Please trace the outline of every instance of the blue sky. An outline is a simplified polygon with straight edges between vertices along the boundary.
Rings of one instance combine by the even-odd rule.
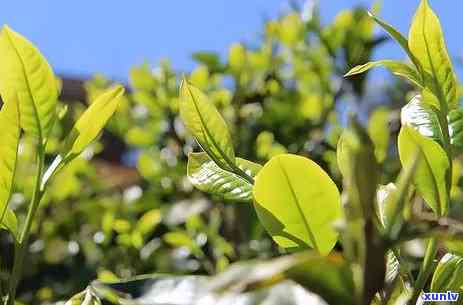
[[[194,1],[142,0],[123,1],[91,0],[70,1],[44,0],[36,1],[16,0],[3,2],[0,12],[0,22],[8,24],[14,29],[27,37],[39,47],[57,72],[85,76],[100,72],[119,80],[126,80],[130,66],[148,61],[154,65],[162,58],[170,58],[175,68],[189,70],[195,67],[190,56],[192,52],[200,50],[216,51],[224,55],[231,43],[238,41],[251,42],[256,41],[264,19],[274,17],[288,9],[287,0],[198,0]],[[463,43],[461,37],[461,11],[463,11],[463,1],[454,1],[430,0],[431,4],[440,16],[452,56],[463,56]],[[408,30],[409,22],[420,0],[384,0],[381,16],[392,23],[405,34]],[[339,11],[360,3],[370,6],[373,1],[346,0],[320,0],[324,21],[329,22]],[[380,57],[402,58],[403,54],[399,48],[392,43],[388,43],[380,51]]]

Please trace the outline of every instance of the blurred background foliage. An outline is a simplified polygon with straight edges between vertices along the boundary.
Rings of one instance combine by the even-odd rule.
[[[35,224],[23,282],[20,288],[20,298],[33,304],[46,304],[63,299],[83,289],[94,278],[109,280],[146,273],[165,272],[180,274],[212,274],[222,270],[231,263],[242,259],[274,257],[284,251],[273,244],[257,221],[254,210],[246,204],[222,201],[194,190],[186,176],[186,154],[199,148],[186,132],[177,114],[178,87],[183,74],[195,85],[208,93],[225,118],[232,132],[237,154],[262,164],[274,155],[288,152],[309,156],[329,172],[340,186],[340,175],[336,164],[335,149],[338,138],[350,112],[356,113],[365,124],[377,148],[376,154],[384,166],[382,182],[387,183],[396,175],[400,166],[393,141],[400,125],[399,114],[400,108],[412,93],[410,84],[392,78],[385,84],[368,82],[367,74],[351,78],[342,77],[350,68],[369,61],[373,50],[389,38],[375,34],[374,25],[364,8],[342,11],[328,25],[321,22],[318,7],[309,12],[298,10],[266,22],[260,40],[251,45],[237,43],[230,46],[227,58],[201,51],[192,54],[198,66],[191,72],[173,71],[167,59],[154,66],[147,63],[133,68],[130,74],[129,90],[123,103],[102,137],[54,179],[39,212],[40,222]],[[23,217],[32,185],[33,146],[26,138],[21,144],[17,186],[10,205]],[[58,150],[64,137],[85,106],[77,101],[65,100],[66,107],[60,110],[60,120],[53,132],[48,148],[50,156]],[[112,83],[100,74],[85,83],[86,95],[91,98]],[[0,236],[4,269],[11,264],[12,240],[3,232]],[[452,192],[454,201],[462,202],[461,192],[457,188]],[[453,178],[456,186],[460,179],[459,174]],[[456,168],[462,168],[457,160]]]

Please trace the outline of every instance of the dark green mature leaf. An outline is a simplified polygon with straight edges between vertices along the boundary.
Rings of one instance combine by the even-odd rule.
[[[56,114],[56,107],[58,94],[57,85],[57,81],[51,68],[46,60],[35,46],[22,36],[5,26],[0,35],[0,52],[2,55],[0,58],[0,92],[3,98],[8,101],[18,98],[20,103],[21,125],[24,130],[39,137],[42,142],[46,139],[54,122]]]
[[[11,212],[7,207],[12,191],[17,159],[17,154],[20,136],[20,122],[18,104],[17,98],[12,100],[7,100],[7,102],[0,111],[0,129],[3,133],[0,137],[0,224],[5,224],[8,228],[12,229],[11,224],[12,217]]]
[[[93,286],[99,296],[109,301],[113,304],[128,305],[142,304],[157,305],[234,305],[242,304],[251,305],[304,305],[308,303],[316,305],[325,305],[326,303],[314,294],[308,292],[298,285],[291,282],[286,281],[272,287],[244,293],[230,292],[219,294],[215,293],[209,289],[210,278],[199,276],[180,276],[158,275],[149,275],[126,281],[106,284],[98,282],[94,283]]]
[[[399,134],[398,141],[399,154],[401,162],[404,167],[412,162],[417,151],[422,151],[422,157],[418,163],[414,179],[414,182],[418,192],[426,202],[437,214],[441,216],[447,213],[449,204],[450,166],[449,160],[446,153],[438,143],[429,138],[423,136],[418,132],[412,128],[407,126],[403,126]]]
[[[449,291],[456,292],[463,292],[463,279],[462,275],[463,271],[463,257],[448,253],[443,256],[438,265],[434,273],[431,284],[431,291],[436,292],[445,292]]]
[[[333,223],[341,217],[342,213],[340,196],[337,187],[327,174],[314,162],[306,158],[288,154],[283,154],[272,158],[257,175],[253,191],[255,202],[255,207],[260,220],[268,232],[279,245],[286,248],[311,246],[323,255],[329,253],[336,243],[338,235],[334,228]]]
[[[355,67],[348,72],[345,76],[351,76],[363,73],[373,68],[380,67],[384,67],[391,71],[394,74],[403,77],[421,88],[423,86],[422,82],[420,78],[420,75],[416,69],[405,63],[393,60],[381,60],[379,61],[371,62]]]
[[[202,148],[220,168],[231,171],[235,170],[235,155],[231,138],[229,131],[225,122],[215,107],[206,95],[198,89],[188,83],[185,79],[180,86],[180,100],[179,105],[181,118],[187,128],[193,135]]]
[[[226,200],[244,202],[252,202],[252,184],[242,177],[232,172],[222,169],[211,160],[206,153],[191,153],[188,157],[188,163],[187,174],[192,184],[202,191],[223,197]],[[258,164],[242,159],[236,157],[236,161],[237,166],[251,177],[254,177],[262,167]]]
[[[430,86],[431,90],[436,96],[440,103],[434,106],[439,107],[441,111],[446,111],[457,107],[457,82],[451,61],[449,57],[440,23],[438,18],[429,5],[427,0],[421,0],[420,5],[413,19],[409,34],[409,47],[412,53],[420,63],[424,71],[431,75]]]

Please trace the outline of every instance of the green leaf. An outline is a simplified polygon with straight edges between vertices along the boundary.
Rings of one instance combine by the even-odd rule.
[[[418,60],[413,54],[410,49],[409,46],[408,40],[397,30],[395,28],[384,21],[377,17],[373,14],[369,12],[370,15],[376,23],[386,31],[393,39],[397,41],[402,48],[407,54],[410,59],[414,64],[417,70],[420,71],[422,70],[421,65]]]
[[[55,120],[56,114],[56,107],[58,94],[57,81],[53,72],[47,61],[40,52],[34,45],[19,34],[18,34],[5,25],[0,35],[0,92],[3,98],[8,101],[18,97],[20,105],[21,125],[24,130],[39,137],[39,141],[45,141]]]
[[[371,139],[374,144],[375,150],[375,155],[378,162],[383,162],[387,156],[388,152],[390,135],[389,126],[389,109],[382,107],[378,107],[371,115],[368,124],[368,133]]]
[[[0,111],[0,130],[2,130],[2,135],[0,138],[0,223],[4,223],[7,221],[3,218],[8,217],[9,209],[7,209],[9,200],[12,192],[17,159],[17,155],[20,136],[20,124],[18,102],[16,98],[11,100],[5,100],[5,103]]]
[[[231,171],[235,170],[235,154],[231,137],[225,122],[215,107],[206,95],[198,89],[188,83],[185,79],[181,84],[180,93],[180,101],[179,105],[180,111],[180,115],[186,127],[193,135],[201,147],[220,168]]]
[[[3,218],[0,223],[0,228],[7,230],[12,233],[12,234],[16,239],[18,232],[18,222],[16,216],[13,211],[9,208],[7,208],[4,214]]]
[[[413,19],[409,34],[409,47],[412,53],[420,63],[424,71],[431,76],[430,85],[431,89],[439,100],[439,106],[441,111],[453,109],[457,107],[457,81],[445,43],[443,34],[440,23],[438,18],[429,5],[427,0],[422,0],[418,9]]]
[[[419,87],[423,87],[422,80],[421,82],[420,76],[416,69],[405,63],[393,60],[381,60],[379,61],[371,62],[361,65],[355,67],[348,72],[345,77],[351,76],[363,73],[373,68],[380,67],[384,67],[391,71],[394,74],[403,77],[407,79]]]
[[[450,168],[449,160],[446,153],[438,143],[428,138],[423,136],[415,130],[407,126],[403,126],[399,134],[398,141],[399,154],[401,162],[404,167],[412,161],[417,151],[422,151],[422,157],[418,163],[414,179],[414,183],[418,192],[437,215],[442,216],[447,214],[449,202]]]
[[[55,159],[45,173],[42,182],[42,188],[47,183],[51,176],[57,173],[64,165],[68,163],[80,154],[99,134],[117,109],[117,108],[124,93],[124,88],[120,84],[109,89],[97,97],[79,118],[66,138],[63,150]]]
[[[443,256],[438,265],[434,273],[431,284],[431,291],[436,292],[445,292],[449,291],[456,292],[463,292],[463,277],[461,276],[463,271],[463,257],[448,253]]]
[[[255,207],[260,220],[273,239],[281,246],[287,248],[310,246],[322,254],[328,254],[336,243],[338,235],[333,226],[335,221],[341,217],[342,211],[339,192],[335,184],[325,172],[314,162],[306,158],[294,155],[284,154],[272,158],[257,175],[253,191],[255,202]]]
[[[221,196],[224,200],[243,202],[252,202],[252,185],[249,181],[234,173],[223,169],[218,166],[210,159],[206,153],[202,152],[203,153],[193,153],[189,154],[188,159],[187,175],[194,186],[200,190],[211,194]],[[237,166],[251,177],[255,177],[261,168],[260,165],[240,158],[236,158],[236,162]]]
[[[116,85],[103,93],[97,97],[80,117],[67,137],[65,141],[65,159],[73,158],[78,155],[96,138],[115,112],[124,93],[124,88],[120,85]]]
[[[418,132],[423,136],[434,140],[442,145],[443,141],[442,130],[441,132],[438,116],[438,109],[431,105],[423,102],[421,95],[416,95],[412,100],[403,107],[401,111],[401,119],[402,125],[411,127]]]

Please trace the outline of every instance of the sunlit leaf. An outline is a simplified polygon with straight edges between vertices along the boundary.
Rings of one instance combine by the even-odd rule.
[[[439,215],[445,215],[448,210],[449,201],[450,171],[450,167],[449,160],[446,153],[438,143],[429,138],[423,136],[418,132],[410,127],[403,126],[400,132],[398,140],[399,155],[401,162],[404,166],[412,162],[414,154],[420,150],[422,153],[422,157],[417,167],[414,179],[414,182],[418,192],[424,199],[429,206]]]
[[[199,143],[202,148],[217,165],[223,169],[232,171],[235,167],[235,155],[232,140],[226,124],[222,117],[207,96],[198,89],[190,85],[184,79],[180,89],[180,115],[185,125]]]
[[[431,75],[430,86],[439,100],[439,106],[441,111],[453,109],[457,107],[457,82],[451,61],[449,57],[440,23],[438,18],[429,5],[427,0],[422,0],[413,19],[409,34],[409,47],[411,51],[420,63],[424,71]]]
[[[48,182],[50,178],[60,170],[64,165],[68,163],[80,154],[99,134],[117,109],[122,96],[124,92],[124,88],[120,84],[109,89],[97,97],[80,117],[75,124],[65,140],[64,147],[60,154],[55,159],[44,174],[42,181],[42,188]]]
[[[346,77],[355,75],[363,73],[373,68],[380,67],[384,67],[391,71],[394,74],[403,77],[421,88],[423,85],[420,76],[416,69],[405,63],[397,61],[391,60],[379,60],[381,61],[370,62],[353,68],[345,75]]]
[[[75,124],[65,141],[65,151],[64,155],[66,159],[72,158],[80,154],[99,134],[117,109],[122,96],[124,93],[124,88],[119,85],[109,89],[97,97],[80,117]]]
[[[219,167],[210,159],[206,153],[191,153],[188,157],[188,168],[187,170],[188,176],[192,184],[199,189],[205,192],[223,197],[226,200],[235,201],[252,202],[252,184],[242,177],[236,174],[223,169]],[[236,158],[236,164],[245,172],[250,176],[254,177],[262,166],[240,158]]]
[[[426,103],[423,103],[421,95],[417,95],[407,104],[402,108],[401,113],[401,119],[402,125],[409,126],[416,130],[423,136],[433,139],[433,140],[442,144],[442,133],[438,117],[438,109],[434,108],[433,106]]]
[[[57,86],[57,82],[52,70],[46,60],[35,46],[21,35],[12,30],[5,25],[0,35],[0,77],[0,92],[3,98],[8,101],[19,98],[21,119],[21,125],[24,130],[39,137],[42,142],[46,139],[55,120],[58,91]]]
[[[268,232],[279,245],[286,248],[310,246],[322,254],[328,254],[337,242],[337,233],[333,226],[334,221],[340,218],[342,212],[339,192],[336,186],[327,174],[314,162],[306,158],[294,155],[284,154],[272,158],[257,175],[253,191],[255,200],[255,208],[262,223]]]
[[[418,131],[423,136],[430,138],[439,143],[443,146],[444,138],[440,125],[438,115],[438,109],[428,103],[423,102],[421,95],[417,95],[407,104],[401,109],[401,119],[402,125],[406,125],[411,127]],[[460,153],[463,148],[463,109],[459,108],[450,111],[448,117],[448,130],[450,138],[450,143],[453,149],[452,153]]]
[[[17,159],[17,155],[20,135],[20,129],[18,103],[17,99],[7,100],[7,102],[0,111],[0,129],[3,133],[0,137],[0,223],[6,223],[5,216],[9,218],[8,222],[11,223],[11,217],[8,216],[10,210],[7,207],[12,191]]]
[[[392,26],[386,22],[382,20],[373,14],[369,13],[376,23],[384,29],[402,48],[406,53],[410,59],[414,64],[417,70],[420,71],[422,70],[421,65],[419,62],[410,50],[408,40],[397,30]]]

